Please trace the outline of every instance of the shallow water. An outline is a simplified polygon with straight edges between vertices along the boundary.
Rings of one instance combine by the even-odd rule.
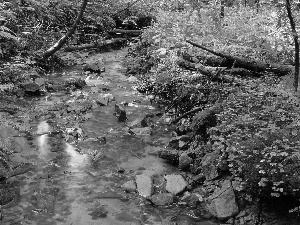
[[[87,86],[81,91],[67,95],[63,92],[59,92],[37,99],[35,107],[36,111],[44,111],[55,105],[76,102],[79,98],[89,99],[92,103],[100,96],[112,99],[108,106],[99,106],[94,103],[92,109],[85,114],[86,120],[77,124],[84,132],[85,138],[78,142],[66,143],[54,124],[46,115],[30,122],[33,129],[32,135],[28,137],[18,137],[18,142],[23,143],[21,150],[11,155],[20,162],[28,162],[33,164],[34,168],[27,173],[9,178],[8,186],[17,189],[18,197],[8,206],[3,209],[4,220],[0,224],[75,225],[83,225],[154,224],[215,224],[211,222],[192,221],[186,214],[186,209],[176,205],[168,207],[154,207],[137,194],[129,194],[121,191],[121,185],[129,180],[134,180],[135,175],[143,173],[151,175],[156,174],[168,174],[178,171],[157,156],[158,149],[165,144],[170,136],[169,129],[158,116],[154,116],[153,135],[131,135],[128,131],[128,124],[136,119],[149,113],[156,114],[158,111],[155,106],[151,105],[149,99],[134,90],[135,83],[128,81],[128,77],[125,76],[122,61],[126,54],[126,49],[90,56],[95,58],[100,57],[105,60],[106,70],[102,77],[96,76],[86,78]],[[127,123],[120,123],[113,114],[115,109],[115,103],[122,103],[127,102],[129,106],[124,106],[128,118]],[[72,77],[83,77],[80,70],[76,69],[62,73],[62,76],[53,76],[53,80],[62,80]],[[55,123],[73,127],[77,116],[69,117],[60,116]],[[108,87],[109,91],[99,91],[99,87]]]

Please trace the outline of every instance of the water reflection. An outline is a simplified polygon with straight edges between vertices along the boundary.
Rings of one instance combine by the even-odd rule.
[[[49,132],[51,128],[49,124],[45,121],[41,121],[37,128],[37,135],[39,135],[37,139],[39,150],[39,154],[42,158],[46,156],[49,149],[48,140],[48,132]]]
[[[67,143],[66,142],[66,146],[65,150],[68,154],[70,158],[69,162],[69,166],[74,167],[80,167],[84,166],[87,162],[88,158],[88,156],[84,154],[84,155],[81,154],[76,151],[75,147]]]

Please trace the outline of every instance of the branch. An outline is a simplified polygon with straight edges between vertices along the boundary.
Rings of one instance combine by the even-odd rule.
[[[81,7],[76,19],[73,24],[69,31],[57,42],[51,47],[42,54],[42,58],[47,58],[54,54],[57,51],[66,43],[68,38],[72,36],[76,29],[76,28],[82,17],[84,12],[87,5],[88,0],[83,0],[82,3]]]

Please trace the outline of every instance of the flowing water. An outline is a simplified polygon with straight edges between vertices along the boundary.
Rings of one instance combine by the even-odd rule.
[[[29,120],[29,124],[32,128],[32,133],[21,136],[14,130],[9,130],[1,135],[14,139],[16,151],[10,157],[18,163],[29,163],[33,165],[28,172],[9,178],[6,186],[15,190],[18,195],[14,200],[2,209],[3,219],[0,224],[77,225],[158,224],[215,224],[211,222],[197,222],[188,217],[185,208],[174,204],[169,207],[159,207],[151,205],[136,193],[125,193],[120,187],[127,181],[135,179],[135,175],[144,173],[148,175],[178,173],[176,169],[159,158],[157,154],[160,147],[164,145],[170,137],[170,131],[158,114],[156,107],[152,105],[147,97],[136,92],[134,88],[136,84],[125,76],[122,62],[126,54],[126,49],[110,52],[94,54],[88,58],[99,57],[105,60],[106,71],[100,76],[86,78],[87,86],[82,90],[71,94],[66,94],[62,91],[35,100],[35,112],[43,112],[56,105],[75,102],[79,99],[89,99],[92,103],[100,97],[110,98],[110,103],[106,106],[93,105],[91,110],[84,114],[85,120],[76,124],[76,116],[68,117],[62,115],[56,120],[46,114],[37,120]],[[138,118],[147,114],[153,115],[152,134],[144,133],[133,135],[128,132],[128,124]],[[63,124],[67,127],[76,125],[79,134],[85,137],[83,141],[66,143],[58,129],[58,124]],[[57,82],[73,77],[83,77],[82,72],[76,68],[50,78]],[[114,114],[116,103],[124,104],[128,119],[126,123],[118,122]],[[104,87],[108,88],[104,92],[100,91]],[[84,134],[80,133],[82,128]]]

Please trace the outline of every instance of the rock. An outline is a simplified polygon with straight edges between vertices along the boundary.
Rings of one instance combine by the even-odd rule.
[[[129,124],[130,129],[131,128],[134,128],[141,127],[141,122],[143,119],[144,118],[140,117],[136,119]]]
[[[184,148],[187,147],[187,143],[190,139],[190,136],[186,135],[181,135],[183,136],[176,136],[171,138],[168,144],[169,147],[180,150],[186,149]]]
[[[184,191],[188,184],[187,183],[181,175],[171,174],[172,175],[168,175],[164,176],[164,177],[166,181],[166,189],[167,191],[176,195]]]
[[[136,185],[136,183],[132,180],[126,182],[121,186],[122,190],[124,190],[126,192],[135,192],[137,188]]]
[[[211,153],[207,153],[203,158],[201,162],[202,170],[204,175],[207,181],[208,180],[212,180],[218,177],[219,176],[218,172],[217,163],[218,165],[219,154],[213,152]]]
[[[79,89],[82,89],[86,84],[85,80],[80,78],[72,78],[68,79],[65,83],[65,86],[68,87],[72,87],[72,86]]]
[[[115,114],[118,119],[119,122],[125,122],[127,119],[126,112],[124,108],[118,104],[115,104]]]
[[[182,153],[179,158],[179,163],[178,168],[182,170],[189,169],[190,165],[193,161],[193,159],[189,157],[187,153]]]
[[[137,190],[140,195],[144,197],[150,197],[152,195],[153,187],[153,182],[151,177],[144,174],[140,174],[142,175],[136,175],[136,180]]]
[[[7,205],[8,204],[14,200],[14,199],[17,195],[16,191],[14,190],[16,189],[10,188],[1,188],[0,191],[0,207],[3,206]]]
[[[130,130],[136,135],[147,136],[148,136],[152,135],[152,131],[150,127],[145,127],[143,128],[134,128]]]
[[[25,93],[30,94],[28,93],[33,94],[39,94],[40,88],[40,86],[36,83],[26,83],[22,85],[23,89],[24,89]]]
[[[98,73],[105,72],[105,65],[103,61],[101,60],[97,60],[99,61],[91,62],[90,62],[85,65],[84,64],[83,70],[86,71],[94,73]]]
[[[195,210],[193,210],[195,216],[200,217],[204,219],[211,219],[213,216],[209,211],[205,203],[201,203],[200,206],[199,204]]]
[[[151,120],[150,115],[146,115],[141,121],[141,126],[144,127],[148,127],[152,125],[153,123],[152,118]]]
[[[210,202],[208,205],[208,209],[211,214],[221,220],[227,219],[236,215],[239,213],[239,210],[234,191],[229,180],[225,180],[222,185],[221,189],[216,189],[212,195],[208,197],[208,202]]]
[[[149,199],[154,205],[161,206],[171,205],[174,201],[175,199],[175,195],[172,193],[158,193],[160,194],[156,194],[152,196]]]
[[[100,106],[107,106],[109,102],[109,99],[104,97],[100,95],[99,95],[96,100],[96,103]]]
[[[33,81],[40,86],[41,86],[45,85],[46,79],[44,78],[37,78]]]
[[[179,158],[182,152],[182,151],[173,150],[165,149],[161,149],[158,154],[160,158],[165,159],[169,161],[174,164],[178,164],[179,162]]]
[[[150,119],[150,115],[146,115],[142,117],[140,117],[131,122],[129,125],[130,128],[141,127],[148,127],[153,124],[153,122],[151,118]]]
[[[203,198],[200,194],[196,193],[192,193],[192,194],[184,196],[181,201],[184,202],[186,202],[188,206],[194,208],[199,204],[202,202],[203,202]]]
[[[127,78],[127,82],[128,81],[132,83],[135,83],[139,80],[134,76],[131,76]]]

